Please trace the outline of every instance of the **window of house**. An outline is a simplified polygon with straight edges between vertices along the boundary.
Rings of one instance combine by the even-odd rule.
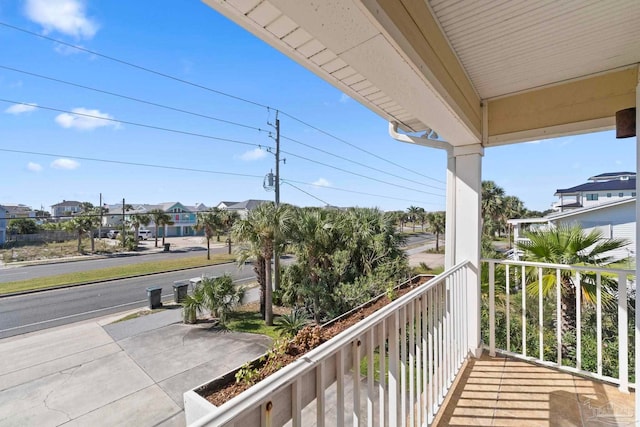
[[[632,192],[631,194],[633,198],[634,197],[636,196],[636,192]]]
[[[619,197],[623,197],[624,193],[622,192],[620,192],[619,195]]]
[[[610,198],[611,196],[612,198],[612,193],[607,193],[606,197]]]
[[[586,200],[590,200],[595,201],[593,200],[598,200],[598,195],[597,193],[593,193],[591,194],[587,194],[586,196]]]

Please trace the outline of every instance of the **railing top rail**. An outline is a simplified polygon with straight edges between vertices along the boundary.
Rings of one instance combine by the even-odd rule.
[[[585,266],[561,264],[543,263],[539,262],[521,261],[502,259],[498,259],[482,258],[481,262],[519,266],[538,267],[560,269],[580,271],[584,271],[606,273],[614,273],[631,275],[635,275],[635,270],[616,268],[609,268],[590,266]]]
[[[253,408],[260,404],[277,390],[290,383],[320,362],[366,332],[371,326],[376,324],[399,309],[418,296],[427,292],[447,277],[468,265],[470,261],[464,261],[436,276],[427,284],[411,291],[383,307],[362,321],[349,328],[327,342],[309,352],[291,364],[285,367],[261,381],[243,393],[230,400],[221,406],[218,411],[206,415],[192,424],[192,426],[204,426],[212,422],[221,425],[227,423],[244,412]]]

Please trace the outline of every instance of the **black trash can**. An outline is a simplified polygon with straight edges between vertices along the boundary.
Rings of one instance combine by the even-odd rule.
[[[149,308],[152,309],[158,308],[162,307],[162,303],[161,299],[162,289],[161,287],[151,287],[147,288],[147,293],[149,304]]]
[[[183,281],[185,282],[175,282],[173,285],[173,290],[174,300],[177,304],[181,302],[186,298],[188,289],[189,282],[187,281]]]
[[[165,243],[164,246],[164,252],[169,252],[170,250],[170,243]]]

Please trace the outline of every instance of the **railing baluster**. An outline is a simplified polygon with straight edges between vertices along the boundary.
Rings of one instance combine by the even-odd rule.
[[[337,423],[337,427],[344,427],[345,405],[344,400],[344,386],[345,388],[344,379],[344,354],[343,349],[339,349],[335,355],[336,361],[336,395],[337,403],[336,401]]]
[[[602,286],[601,279],[601,273],[597,271],[596,276],[596,324],[597,344],[597,371],[598,375],[602,375],[603,368],[602,361],[602,303],[601,286]]]
[[[360,412],[360,369],[361,349],[362,339],[360,338],[353,342],[352,349],[352,370],[353,392],[353,405],[352,418],[354,427],[359,427],[361,421]]]
[[[620,384],[619,389],[621,392],[628,393],[628,321],[627,308],[628,304],[627,297],[627,290],[626,275],[618,272],[618,333],[619,341],[618,345],[619,359],[619,374]]]
[[[415,343],[416,349],[415,359],[416,365],[415,379],[416,383],[415,393],[416,393],[415,399],[416,413],[415,420],[411,427],[422,425],[423,388],[422,390],[422,371],[423,373],[422,359],[425,348],[422,333],[422,320],[425,312],[422,309],[422,302],[424,299],[424,295],[415,301],[416,325],[416,339]]]
[[[300,382],[300,378],[297,378],[292,384],[292,427],[302,427],[302,418],[301,414],[302,408],[302,399],[301,395],[302,389]]]
[[[399,357],[399,345],[398,326],[399,317],[398,310],[390,316],[389,329],[389,344],[389,367],[388,390],[389,414],[389,427],[396,427],[398,424],[398,417],[399,413],[398,408],[398,391],[399,369],[398,365]]]
[[[538,314],[539,338],[539,356],[540,360],[544,360],[543,332],[543,270],[540,266],[538,269],[539,286],[538,293],[538,298],[539,310]]]
[[[407,368],[407,333],[406,326],[407,322],[406,315],[407,308],[406,306],[401,309],[399,314],[400,326],[400,338],[399,340],[400,350],[400,408],[401,406],[400,414],[402,414],[400,423],[402,427],[406,427],[406,419],[405,415],[407,410],[407,399],[406,395],[407,385],[407,378],[406,374]]]
[[[582,364],[582,350],[581,346],[582,342],[581,331],[581,289],[582,291],[581,283],[581,278],[580,273],[576,270],[575,278],[576,302],[575,300],[576,308],[576,368],[580,371]]]
[[[527,355],[526,340],[526,275],[525,266],[522,266],[521,273],[521,291],[522,311],[521,315],[522,331],[522,353],[525,357]]]
[[[385,412],[386,386],[385,387],[386,373],[386,334],[387,336],[386,327],[387,319],[383,319],[380,323],[379,336],[379,384],[378,388],[379,392],[379,425],[386,425]]]
[[[491,261],[489,263],[489,353],[491,357],[495,357],[495,263]]]
[[[415,403],[415,377],[416,373],[415,360],[416,349],[415,345],[415,322],[416,318],[415,301],[412,301],[409,305],[409,371],[409,375],[408,379],[409,383],[409,404],[408,408],[409,416],[409,425],[412,427],[415,425],[415,417],[414,413]]]
[[[438,338],[437,342],[438,356],[436,368],[437,384],[437,408],[441,405],[443,398],[442,392],[444,384],[443,377],[444,377],[443,370],[443,311],[442,298],[444,283],[440,282],[437,288],[437,304],[436,311],[438,330]]]
[[[506,268],[506,277],[505,275],[506,283],[506,347],[507,351],[511,351],[510,336],[510,267],[507,263]]]
[[[324,377],[324,360],[317,365],[316,371],[316,417],[317,427],[325,427],[325,400]]]
[[[435,363],[436,352],[434,331],[435,333],[435,325],[434,321],[435,317],[434,313],[435,309],[435,291],[438,285],[436,284],[428,293],[428,363],[428,404],[429,412],[428,419],[430,424],[435,414],[436,409],[435,402],[435,380],[434,376],[435,370]]]
[[[561,272],[559,268],[556,268],[556,329],[557,361],[558,365],[562,367],[562,301],[561,297],[562,281]]]
[[[375,326],[372,326],[367,333],[367,427],[374,427],[374,381],[375,375],[374,368],[375,332]]]

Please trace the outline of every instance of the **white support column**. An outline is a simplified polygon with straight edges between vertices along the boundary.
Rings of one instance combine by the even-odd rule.
[[[472,265],[468,270],[467,283],[467,297],[468,305],[467,309],[468,323],[467,333],[468,339],[468,349],[475,357],[479,357],[481,353],[480,314],[480,268],[481,226],[481,168],[483,149],[480,144],[454,148],[455,166],[455,247],[454,264],[468,259]]]
[[[636,385],[640,384],[640,380],[638,374],[640,367],[640,351],[636,350],[640,348],[640,308],[638,304],[638,299],[636,296],[635,321],[635,359]],[[636,90],[636,172],[640,167],[640,134],[639,130],[640,126],[640,73]],[[636,259],[636,295],[637,293],[637,286],[640,270],[640,266],[637,261],[637,257],[640,249],[640,229],[637,224],[640,222],[640,205],[636,200],[636,245],[635,249]],[[640,394],[636,386],[635,401],[635,425],[640,425]],[[636,194],[640,194],[640,182],[636,179]]]
[[[456,194],[456,159],[452,154],[448,154],[447,159],[446,192],[445,245],[445,269],[449,269],[455,265],[455,237],[456,233],[455,218]]]

